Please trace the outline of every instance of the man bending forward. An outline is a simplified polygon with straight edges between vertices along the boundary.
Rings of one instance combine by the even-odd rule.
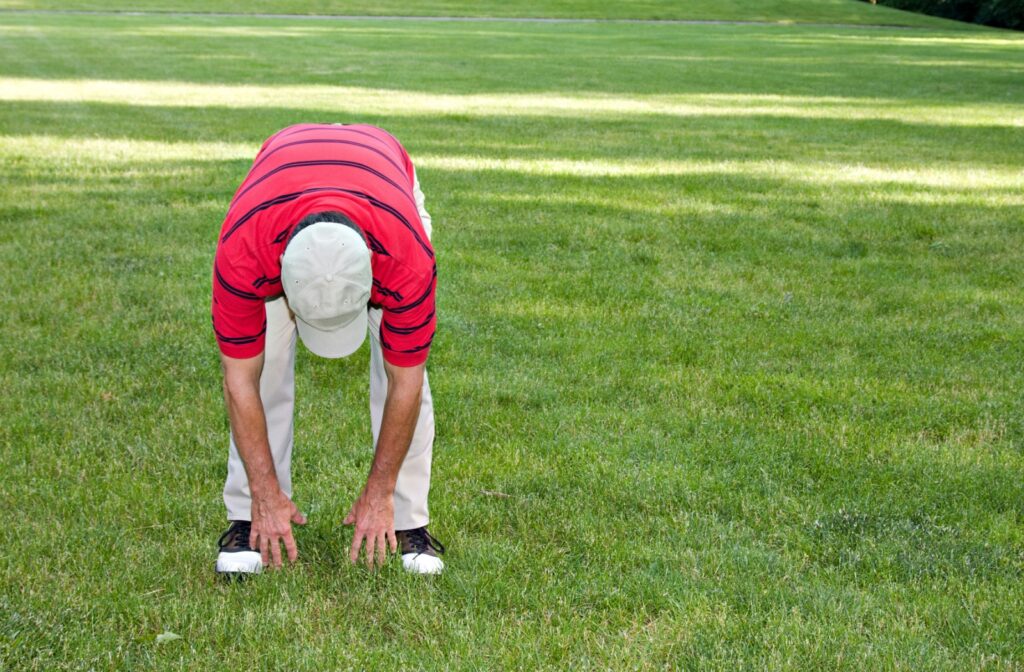
[[[219,237],[213,272],[212,320],[224,371],[224,395],[231,426],[228,472],[223,494],[231,527],[221,536],[217,572],[232,575],[259,572],[266,564],[282,565],[282,543],[289,560],[295,562],[298,554],[290,525],[306,521],[292,501],[290,463],[293,444],[294,371],[296,334],[313,354],[335,359],[353,354],[370,333],[370,412],[375,454],[368,478],[344,522],[355,526],[350,556],[355,563],[364,544],[367,564],[381,563],[400,546],[404,568],[417,573],[441,572],[443,546],[428,533],[428,499],[434,426],[432,402],[425,366],[435,329],[436,264],[430,240],[431,223],[410,157],[398,141],[385,131],[372,126],[302,124],[283,129],[266,140],[230,205]]]

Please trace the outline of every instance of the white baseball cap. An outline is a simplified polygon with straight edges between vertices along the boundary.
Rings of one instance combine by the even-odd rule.
[[[368,308],[372,283],[372,273],[369,249],[361,235],[351,227],[335,222],[318,222],[301,229],[289,242],[282,258],[281,279],[289,306],[295,315],[298,333],[306,347],[316,355],[327,358],[347,357],[359,348],[367,334]]]

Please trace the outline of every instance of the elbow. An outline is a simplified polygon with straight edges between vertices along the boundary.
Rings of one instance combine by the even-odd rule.
[[[384,366],[386,376],[389,390],[400,390],[403,392],[410,392],[414,390],[418,393],[422,388],[425,378],[425,365],[421,364],[416,366],[408,367],[401,367],[392,365],[385,361]]]
[[[223,391],[225,400],[229,403],[254,395],[259,395],[259,383],[258,378],[254,380],[251,376],[233,374],[228,370],[223,377]]]
[[[225,377],[223,383],[223,393],[225,401],[230,405],[232,401],[238,398],[239,394],[239,390],[236,384],[233,384],[228,377]]]
[[[399,384],[393,386],[391,392],[394,397],[403,401],[411,405],[419,405],[422,397],[422,378],[419,384],[412,380],[406,380]]]
[[[223,386],[225,397],[229,399],[236,399],[244,396],[253,389],[253,385],[248,380],[225,376]]]
[[[422,396],[423,378],[422,374],[418,375],[402,375],[389,378],[388,396],[397,401],[401,401],[409,405],[418,405],[421,401]]]
[[[230,409],[240,405],[247,405],[254,399],[259,400],[260,390],[260,379],[262,371],[263,361],[262,356],[245,360],[240,360],[222,356],[223,388],[224,399]]]

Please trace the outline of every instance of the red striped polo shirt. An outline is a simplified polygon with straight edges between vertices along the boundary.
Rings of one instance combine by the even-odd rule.
[[[263,352],[266,327],[265,300],[282,295],[280,258],[295,224],[315,212],[338,211],[360,226],[370,247],[373,282],[370,304],[384,309],[379,337],[385,360],[403,368],[425,362],[435,330],[436,265],[433,250],[418,213],[413,192],[413,165],[403,146],[386,131],[372,126],[302,124],[285,128],[265,141],[230,205],[221,230],[213,268],[212,323],[221,352],[233,358],[251,358]]]

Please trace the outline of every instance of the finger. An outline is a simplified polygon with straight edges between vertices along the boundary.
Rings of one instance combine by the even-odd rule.
[[[303,525],[307,522],[307,518],[302,512],[295,508],[293,513],[291,517],[291,521],[297,524]]]
[[[377,560],[380,567],[384,566],[387,560],[387,536],[385,531],[377,534]]]
[[[289,562],[293,563],[297,561],[298,554],[297,545],[291,532],[290,532],[283,538]]]
[[[282,561],[280,545],[281,537],[275,535],[270,544],[270,548],[274,567],[282,567]]]
[[[350,551],[350,559],[353,564],[357,562],[360,548],[361,547],[364,535],[357,529],[354,533],[352,545]]]
[[[253,527],[251,530],[248,542],[250,548],[254,549],[258,549],[258,539],[259,535]]]
[[[258,541],[263,565],[268,565],[270,560],[270,543],[268,538],[264,535],[260,535]]]
[[[376,536],[367,536],[365,552],[366,552],[365,559],[366,566],[371,569],[373,568],[375,548],[377,540]]]
[[[347,514],[343,521],[343,525],[352,525],[355,521],[354,513],[354,509]]]
[[[392,553],[397,553],[398,549],[398,545],[397,538],[394,528],[389,528],[386,534],[386,538],[389,543],[390,549]]]

